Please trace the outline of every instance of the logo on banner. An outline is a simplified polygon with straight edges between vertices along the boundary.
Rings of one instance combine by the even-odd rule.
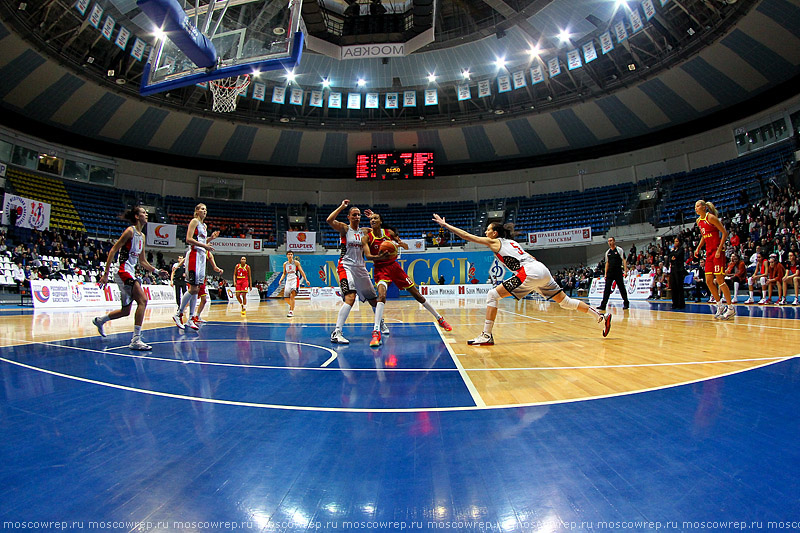
[[[75,302],[79,302],[83,298],[78,285],[71,285],[70,290],[71,294],[71,299]]]
[[[299,232],[296,237],[298,241],[302,243],[306,241],[306,234],[302,232]]]
[[[260,250],[261,248],[261,241],[257,240],[253,243],[254,250]]]
[[[34,202],[32,205],[33,209],[30,219],[30,225],[35,229],[43,229],[46,222],[46,218],[44,212],[44,206],[41,202],[37,203]]]
[[[459,286],[458,289],[458,294],[461,295],[465,294],[466,292],[466,288],[463,286]]]
[[[37,300],[42,303],[46,303],[50,298],[50,289],[46,286],[42,286],[41,289],[34,291],[34,295]]]
[[[585,228],[582,232],[582,237],[585,239],[591,239],[591,229],[589,228]]]
[[[164,227],[164,225],[157,225],[155,229],[155,235],[161,239],[165,239],[169,237],[169,233],[162,233],[162,231]]]
[[[416,249],[421,249],[423,246],[423,242],[420,240],[416,240],[418,241],[415,241],[414,245]]]
[[[19,225],[25,221],[28,213],[27,210],[27,203],[22,199],[18,197],[14,196],[9,201],[7,209],[8,209],[10,213],[13,209],[17,214],[17,220],[16,224]]]
[[[319,277],[323,283],[323,284],[327,283],[327,275],[325,265],[321,266],[319,271],[318,273]]]
[[[110,285],[106,285],[103,290],[105,298],[105,300],[109,302],[114,301],[113,293],[112,292],[111,287]]]
[[[426,286],[421,286],[420,289],[420,293],[423,295],[427,295],[428,293],[428,287]]]
[[[530,237],[530,243],[533,244],[537,243],[538,239],[538,236],[535,234],[531,234]]]

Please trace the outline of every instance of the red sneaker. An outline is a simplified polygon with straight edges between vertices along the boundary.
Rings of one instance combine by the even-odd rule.
[[[374,332],[373,330],[372,338],[370,342],[370,347],[375,348],[380,346],[381,344],[381,335],[380,331],[375,330]]]
[[[445,318],[440,316],[437,320],[438,324],[446,331],[452,331],[452,326],[444,319]]]

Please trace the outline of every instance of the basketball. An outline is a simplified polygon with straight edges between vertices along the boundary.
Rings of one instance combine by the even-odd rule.
[[[380,252],[388,252],[390,258],[397,257],[397,247],[393,241],[386,240],[381,243],[380,248]]]

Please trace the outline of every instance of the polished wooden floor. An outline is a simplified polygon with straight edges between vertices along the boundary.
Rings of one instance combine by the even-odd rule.
[[[799,354],[800,306],[778,307],[738,306],[739,316],[730,321],[716,321],[711,315],[711,305],[690,303],[686,312],[670,312],[668,303],[635,302],[629,311],[610,305],[613,320],[610,335],[603,339],[599,325],[587,314],[563,310],[554,304],[540,301],[506,299],[501,302],[494,330],[496,345],[489,347],[470,347],[465,342],[482,331],[484,310],[483,301],[475,299],[430,300],[453,326],[452,332],[440,331],[478,407],[495,407],[531,405],[613,396],[657,389],[722,376],[785,360]],[[0,346],[65,340],[98,334],[90,320],[100,312],[90,310],[0,314]],[[266,302],[250,302],[247,318],[242,320],[236,305],[212,304],[203,315],[209,320],[227,322],[333,324],[340,304],[334,301],[314,302],[298,300],[294,318],[286,318],[286,306],[280,299]],[[433,323],[431,315],[413,300],[389,300],[385,315],[389,327],[403,323]],[[173,309],[152,307],[146,310],[145,341],[148,328],[170,327]],[[362,304],[352,311],[344,332],[354,342],[368,342],[348,335],[347,328],[357,323],[371,323],[373,315],[368,305]],[[109,334],[132,331],[132,316],[107,324]]]

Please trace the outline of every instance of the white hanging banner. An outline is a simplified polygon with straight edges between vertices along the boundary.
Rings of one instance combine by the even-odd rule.
[[[426,89],[424,93],[425,103],[426,106],[434,105],[438,105],[438,93],[436,89]]]
[[[146,225],[146,245],[156,247],[167,247],[172,248],[176,246],[177,225],[171,224],[159,224],[151,222]]]
[[[593,41],[589,41],[582,46],[585,62],[588,63],[598,58],[597,53]]]
[[[528,233],[528,245],[535,247],[549,247],[567,244],[582,243],[586,243],[591,242],[592,238],[591,227],[583,227],[581,228],[576,228],[544,232]]]
[[[568,65],[568,69],[571,70],[582,67],[582,64],[579,51],[576,49],[567,52]]]
[[[221,238],[219,237],[210,242],[214,248],[214,253],[230,253],[237,254],[243,252],[251,252],[260,251],[262,241],[257,239],[239,238]]]
[[[467,100],[471,99],[471,91],[469,85],[459,85],[457,88],[457,99],[460,101]]]
[[[600,37],[601,48],[604,55],[613,50],[614,46],[611,36],[610,32],[606,32],[602,34],[601,33]]]
[[[370,93],[367,93],[365,99],[365,109],[377,109],[379,106],[379,94],[374,92]]]
[[[90,0],[77,0],[77,1],[74,6],[81,14],[82,16],[85,15],[87,9],[90,3]]]
[[[663,8],[669,1],[670,0],[660,0],[660,3]]]
[[[303,105],[303,90],[298,88],[293,88],[290,93],[290,105]]]
[[[656,12],[653,0],[644,0],[642,3],[643,10],[646,18],[649,21],[655,16]]]
[[[286,233],[286,250],[296,252],[312,252],[316,251],[316,232],[307,232],[303,231],[297,232],[292,232],[290,231]]]
[[[125,50],[128,41],[131,34],[130,30],[124,27],[120,26],[120,27],[115,43],[120,49]]]
[[[51,210],[51,204],[7,193],[4,196],[2,215],[2,225],[10,225],[9,216],[12,211],[16,211],[16,227],[40,230],[48,229],[49,225]]]
[[[512,74],[513,84],[515,90],[526,86],[527,84],[524,71],[517,71]]]
[[[628,35],[623,21],[619,21],[619,22],[615,24],[614,28],[616,36],[617,42],[621,43],[627,39]]]
[[[647,300],[651,294],[651,286],[655,273],[641,274],[633,271],[626,277],[625,282],[629,300]],[[605,279],[602,277],[592,279],[588,297],[599,299],[603,297],[605,285]],[[610,300],[621,300],[622,298],[618,288],[615,283],[612,289]]]
[[[348,93],[347,104],[347,109],[361,109],[361,93]]]
[[[117,283],[109,283],[102,288],[96,283],[80,283],[46,280],[31,280],[31,292],[34,308],[59,308],[120,307],[120,291]],[[167,285],[143,285],[142,289],[148,300],[148,306],[175,306],[174,288]]]
[[[531,68],[531,76],[533,85],[540,83],[544,80],[544,73],[540,64],[538,66]]]
[[[644,25],[640,13],[639,15],[638,7],[635,6],[630,9],[629,17],[633,33],[636,33],[644,28]]]
[[[416,107],[416,91],[404,91],[403,95],[404,101],[404,107]]]
[[[332,92],[329,94],[328,105],[329,108],[333,108],[340,109],[342,105],[342,94],[338,92]]]
[[[116,23],[115,19],[110,16],[107,16],[101,32],[106,39],[110,41]]]
[[[556,76],[561,73],[560,64],[558,58],[553,58],[547,61],[548,66],[549,74],[551,78]]]
[[[399,93],[386,93],[385,98],[385,109],[397,109],[399,104]]]
[[[137,37],[135,41],[130,55],[136,59],[137,61],[141,61],[143,57],[146,46],[145,42]]]
[[[487,97],[491,95],[491,91],[490,84],[489,80],[482,80],[478,82],[478,87],[479,97]]]
[[[320,90],[312,90],[310,94],[309,106],[314,107],[321,108],[323,105],[323,92]]]
[[[99,28],[99,24],[104,10],[97,2],[93,8],[89,20],[90,24],[96,28]]]
[[[285,100],[285,95],[286,91],[285,87],[277,87],[277,86],[273,88],[272,103],[284,104]]]
[[[498,93],[502,93],[510,91],[511,89],[510,77],[506,75],[497,77],[498,87]]]
[[[264,101],[266,92],[266,85],[262,83],[253,83],[253,94],[252,98],[257,100]]]

